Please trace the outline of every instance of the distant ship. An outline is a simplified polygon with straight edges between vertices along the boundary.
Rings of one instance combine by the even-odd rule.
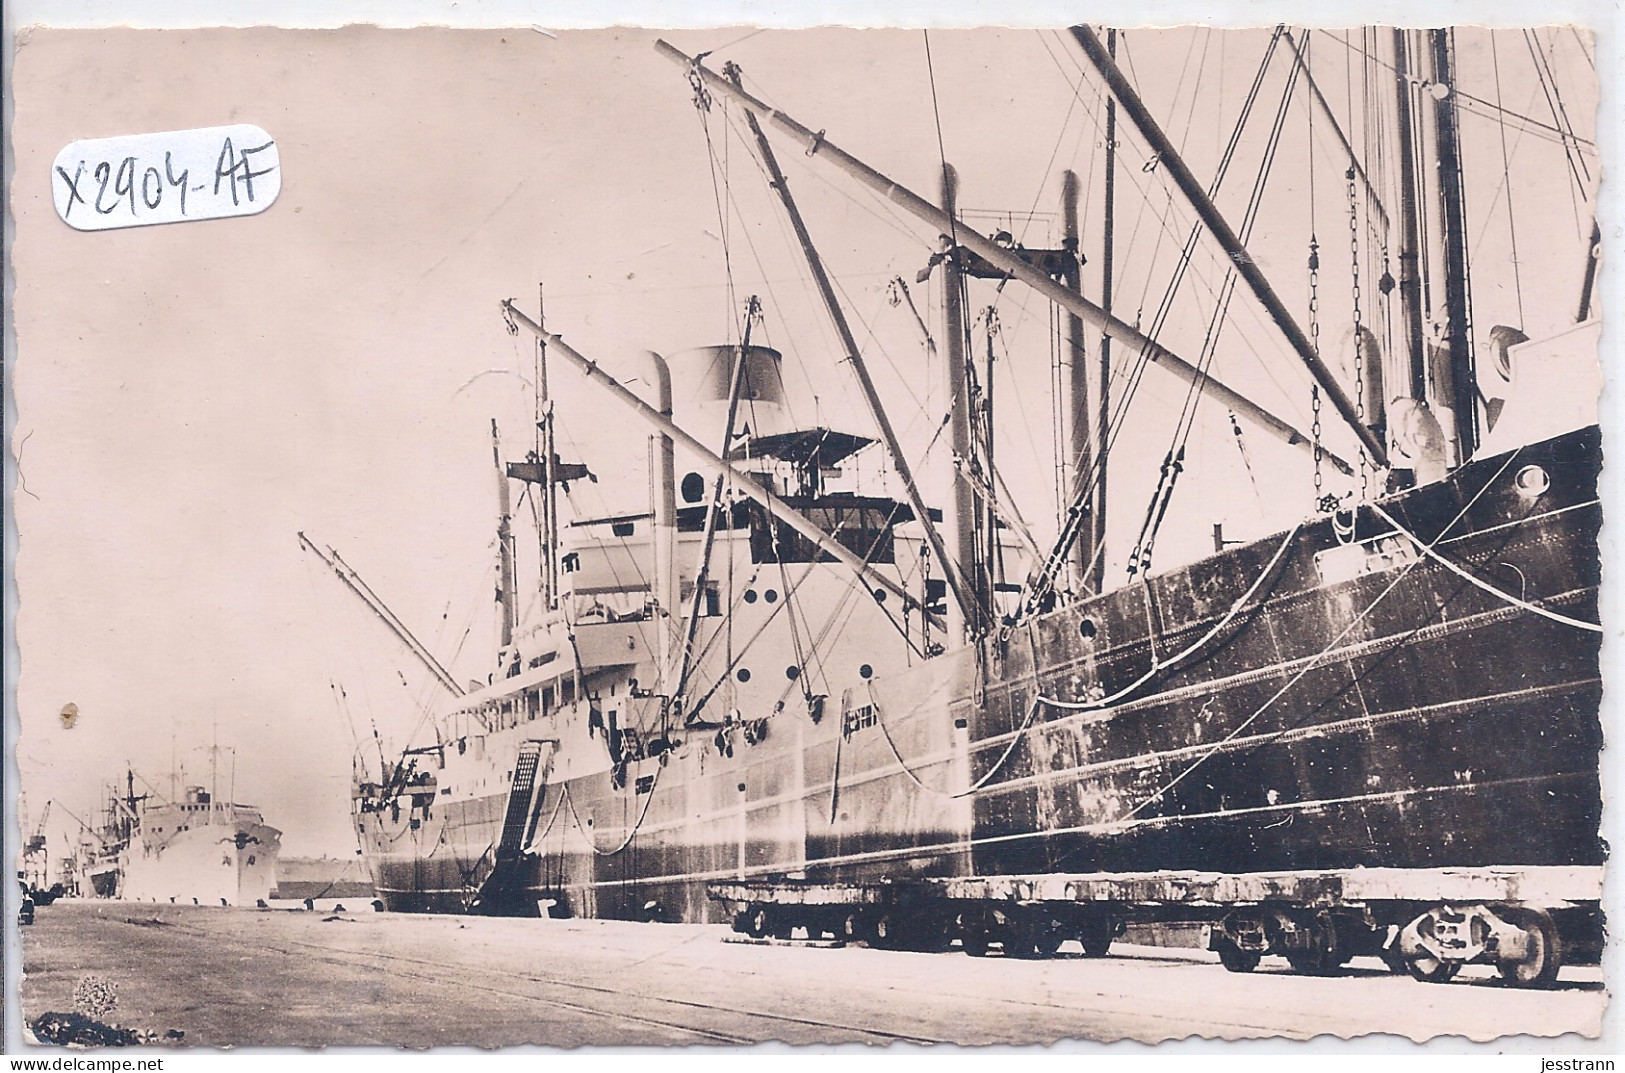
[[[85,829],[89,838],[80,855],[83,871],[80,887],[86,895],[122,900],[207,905],[252,905],[269,898],[274,883],[281,831],[266,824],[258,807],[219,800],[201,785],[186,786],[178,801],[165,800],[155,793],[136,794],[134,771],[126,771],[124,792],[110,791],[101,830]]]

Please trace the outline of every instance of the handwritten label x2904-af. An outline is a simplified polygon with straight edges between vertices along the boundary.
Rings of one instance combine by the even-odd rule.
[[[262,128],[246,124],[77,141],[60,151],[52,167],[53,201],[62,220],[78,230],[98,230],[258,214],[270,206],[281,190],[281,168],[276,142]]]

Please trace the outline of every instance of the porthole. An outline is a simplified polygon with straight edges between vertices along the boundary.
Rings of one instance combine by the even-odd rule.
[[[757,592],[753,589],[747,589],[744,594],[744,601],[748,604],[754,604],[758,598]]]
[[[859,672],[860,677],[866,680],[872,677],[873,670],[870,664],[864,664],[859,667]]]
[[[1092,619],[1085,618],[1081,620],[1078,628],[1081,637],[1085,639],[1092,639],[1096,636],[1098,631],[1096,625]]]
[[[791,665],[786,668],[785,675],[788,680],[795,681],[800,677],[801,671],[800,667],[796,665]]]
[[[705,482],[703,476],[697,472],[689,472],[681,479],[681,493],[685,502],[692,504],[699,503],[703,499],[705,491]]]
[[[778,598],[778,592],[771,588],[765,591],[764,596],[765,601],[770,604],[775,603]]]
[[[1542,466],[1530,464],[1520,469],[1514,478],[1514,485],[1519,495],[1527,499],[1538,498],[1549,490],[1551,482],[1549,474]]]
[[[736,675],[737,680],[741,683],[745,683],[749,681],[751,677],[750,669],[741,667],[737,670]]]

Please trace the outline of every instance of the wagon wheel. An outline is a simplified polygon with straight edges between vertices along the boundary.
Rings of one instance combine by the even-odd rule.
[[[1005,957],[1010,958],[1031,959],[1039,955],[1037,945],[1042,924],[1019,919],[1014,919],[1006,922],[996,933]]]
[[[868,933],[869,944],[874,948],[891,950],[902,949],[901,934],[899,923],[890,912],[879,912],[871,921]]]
[[[1225,970],[1236,973],[1250,973],[1257,967],[1262,957],[1258,952],[1244,950],[1232,944],[1225,944],[1216,951]]]
[[[968,955],[974,957],[985,957],[988,953],[990,942],[988,934],[981,926],[969,925],[961,928],[961,942],[964,952]]]
[[[1403,955],[1396,946],[1382,948],[1380,952],[1380,957],[1391,973],[1398,975],[1404,975],[1408,973],[1407,962]]]
[[[952,934],[947,922],[938,916],[926,915],[914,920],[909,931],[909,937],[906,941],[907,948],[927,952],[942,952],[951,948]]]
[[[1562,963],[1561,939],[1549,914],[1541,910],[1520,907],[1506,910],[1501,915],[1505,921],[1523,931],[1527,939],[1528,951],[1522,959],[1516,960],[1503,959],[1496,962],[1499,974],[1508,986],[1522,988],[1548,988],[1555,980]]]
[[[1085,957],[1098,958],[1107,956],[1115,936],[1112,920],[1107,919],[1087,921],[1080,929],[1078,937]]]
[[[773,925],[772,914],[767,906],[758,904],[750,907],[746,912],[746,920],[745,933],[754,938],[763,938],[767,936]]]
[[[1036,955],[1041,958],[1049,958],[1055,956],[1063,942],[1068,937],[1063,927],[1053,920],[1043,920],[1034,927],[1033,942]]]
[[[1323,913],[1312,921],[1310,927],[1310,945],[1307,949],[1289,952],[1286,956],[1295,971],[1307,975],[1328,975],[1334,973],[1346,959],[1342,952],[1335,926]]]
[[[1414,956],[1405,958],[1405,969],[1415,980],[1432,983],[1444,983],[1454,978],[1459,971],[1461,962],[1445,961],[1424,952]]]

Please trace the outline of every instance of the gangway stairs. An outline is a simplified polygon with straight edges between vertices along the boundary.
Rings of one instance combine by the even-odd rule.
[[[514,882],[528,833],[532,826],[537,804],[541,797],[558,743],[552,739],[522,741],[515,762],[501,831],[495,849],[493,867],[482,888],[476,904],[486,912],[502,912],[501,903],[519,894],[518,885]]]

